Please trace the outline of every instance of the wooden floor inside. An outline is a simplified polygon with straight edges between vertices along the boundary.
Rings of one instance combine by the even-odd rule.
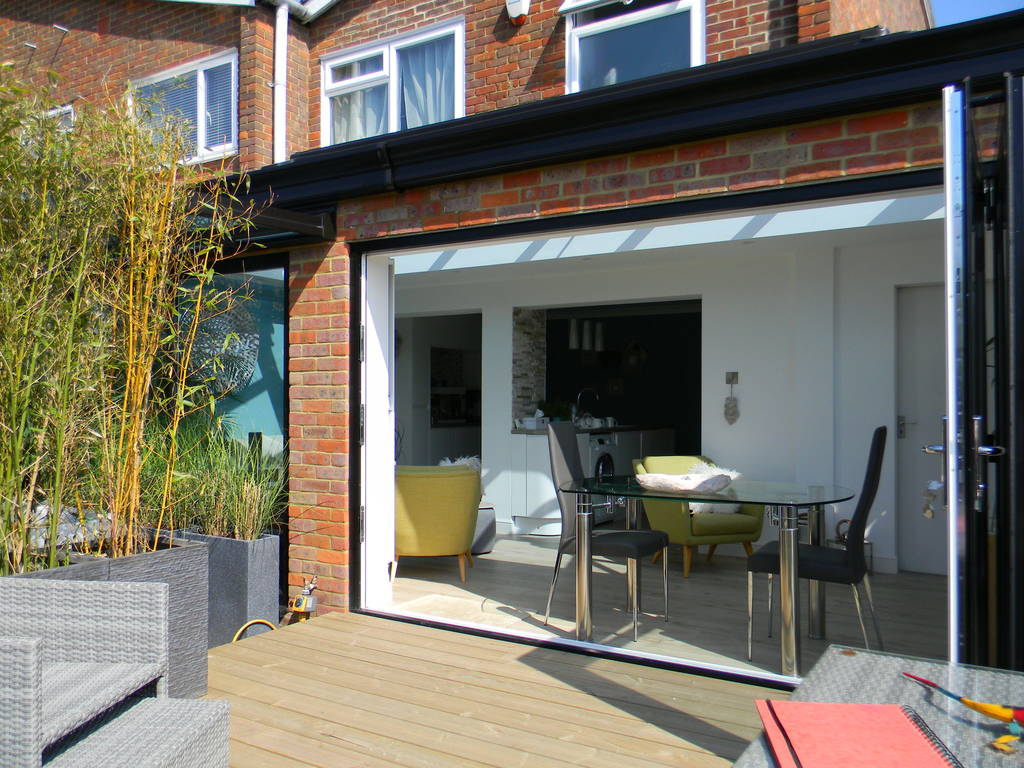
[[[709,563],[702,549],[694,559],[691,577],[683,579],[680,548],[670,548],[669,619],[664,621],[661,566],[644,562],[642,572],[643,607],[648,613],[641,617],[639,640],[633,641],[631,614],[626,611],[624,564],[601,558],[593,560],[594,641],[648,653],[737,668],[780,673],[777,586],[773,636],[768,637],[767,580],[762,574],[755,578],[753,660],[746,659],[746,558],[730,556],[720,550]],[[549,625],[544,625],[544,610],[558,537],[500,536],[492,553],[476,557],[465,584],[460,583],[455,558],[401,558],[390,606],[377,606],[388,610],[495,628],[536,637],[574,637],[574,558],[564,556]],[[946,658],[946,577],[914,573],[874,574],[870,577],[886,650],[931,658]],[[850,587],[829,584],[826,589],[826,639],[810,639],[805,631],[801,637],[803,670],[809,669],[830,643],[864,646]],[[806,631],[808,612],[806,582],[801,581],[801,616]],[[864,617],[872,644],[874,637],[866,607]]]
[[[660,766],[728,766],[760,730],[753,699],[786,697],[783,692],[747,685],[354,614],[330,614],[209,651],[209,696],[231,701],[231,765],[240,768],[315,766],[330,768],[391,766],[442,767],[447,766],[637,768]]]

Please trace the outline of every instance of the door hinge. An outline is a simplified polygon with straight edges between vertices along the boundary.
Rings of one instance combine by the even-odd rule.
[[[365,423],[366,417],[365,408],[365,404],[360,404],[358,432],[359,438],[359,445],[361,446],[365,445]]]
[[[359,511],[359,537],[360,543],[365,543],[365,506],[360,504]]]
[[[366,332],[365,325],[359,325],[359,335],[358,346],[359,362],[361,363],[365,362],[366,340]]]

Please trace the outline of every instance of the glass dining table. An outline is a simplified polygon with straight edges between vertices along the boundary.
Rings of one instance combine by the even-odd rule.
[[[650,499],[729,504],[743,503],[763,505],[769,522],[778,526],[780,571],[780,650],[782,675],[800,677],[800,602],[798,598],[797,551],[801,520],[809,524],[812,543],[821,544],[821,516],[824,505],[846,501],[855,496],[855,491],[841,486],[735,479],[725,488],[717,492],[652,490],[641,486],[634,475],[585,478],[562,486],[559,490],[576,496],[576,638],[585,642],[592,642],[591,536],[593,529],[592,496],[621,497],[627,501],[627,524],[632,527],[637,521],[637,501]],[[824,636],[824,585],[811,583],[810,603],[812,635]]]

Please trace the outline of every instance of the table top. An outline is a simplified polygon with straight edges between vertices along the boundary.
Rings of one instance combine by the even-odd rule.
[[[857,495],[854,490],[840,486],[830,485],[809,485],[797,483],[762,481],[739,478],[734,480],[723,490],[716,492],[691,491],[677,492],[646,489],[640,486],[634,475],[618,475],[604,478],[591,477],[561,486],[560,490],[567,493],[593,495],[609,495],[640,498],[734,504],[739,503],[804,507],[846,501]]]
[[[1024,706],[1024,674],[1008,671],[843,647],[834,645],[829,647],[792,696],[794,701],[847,702],[878,704],[905,704],[912,707],[965,766],[973,768],[1007,768],[1024,764],[1021,755],[1006,755],[987,746],[991,741],[1009,732],[1006,725],[988,718],[937,692],[905,678],[901,673],[908,672],[930,680],[967,699],[1011,706]],[[761,735],[743,753],[733,768],[772,768],[774,761]]]

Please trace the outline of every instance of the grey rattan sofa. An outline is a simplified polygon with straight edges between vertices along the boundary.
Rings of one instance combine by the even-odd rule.
[[[154,583],[97,582],[2,578],[0,582],[0,765],[4,768],[73,767],[96,766],[207,768],[228,765],[228,702],[167,699],[166,675],[168,652],[167,615],[167,584]]]

